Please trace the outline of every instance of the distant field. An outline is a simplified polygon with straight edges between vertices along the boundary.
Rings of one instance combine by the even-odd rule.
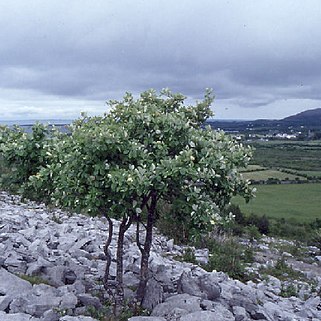
[[[290,168],[291,174],[296,175],[296,174],[301,175],[309,175],[307,176],[312,177],[321,178],[321,171],[302,171],[292,170],[292,172]],[[287,168],[284,170],[288,170]]]
[[[261,171],[256,171],[242,172],[242,174],[245,179],[257,180],[267,180],[270,178],[282,180],[306,180],[306,178],[298,175],[286,173],[280,171],[274,170],[259,170]]]
[[[259,165],[253,164],[248,165],[246,168],[242,168],[241,167],[240,172],[245,172],[258,171],[265,170],[266,168]]]
[[[253,213],[259,215],[264,215],[275,218],[294,218],[302,222],[308,222],[313,220],[316,218],[321,218],[321,184],[299,184],[283,185],[261,185],[257,186],[256,198],[250,201],[247,205],[244,200],[238,197],[234,198],[232,203],[240,205],[242,211],[247,214]]]
[[[321,171],[297,171],[298,174],[305,175],[309,175],[307,176],[312,177],[321,178]]]
[[[252,164],[256,164],[270,168],[285,168],[303,171],[321,171],[321,141],[313,141],[309,142],[303,141],[270,141],[266,142],[256,142],[251,144],[255,149],[253,156]]]

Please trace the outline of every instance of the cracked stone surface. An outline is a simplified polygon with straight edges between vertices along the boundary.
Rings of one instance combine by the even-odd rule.
[[[48,209],[43,205],[30,202],[23,203],[19,198],[0,191],[0,321],[95,321],[88,312],[94,307],[98,312],[102,307],[102,279],[106,262],[103,248],[108,232],[108,221],[102,218],[68,213],[58,209]],[[222,272],[207,272],[194,264],[175,261],[174,257],[184,253],[184,248],[176,245],[169,239],[156,233],[153,242],[150,260],[150,277],[147,287],[147,293],[143,306],[151,311],[151,316],[138,316],[128,319],[132,321],[188,321],[198,320],[242,321],[255,320],[312,321],[321,320],[321,304],[319,296],[312,294],[306,299],[296,297],[284,298],[279,295],[281,284],[276,278],[266,281],[244,283],[231,279]],[[135,243],[135,227],[128,229],[125,239],[124,270],[125,296],[129,300],[134,297],[139,280],[140,253]],[[114,234],[110,248],[114,260],[111,265],[111,277],[115,276],[116,266],[115,258],[116,248],[116,236]],[[200,262],[206,262],[208,258],[208,250],[197,250],[197,257]],[[116,232],[119,222],[113,220]]]

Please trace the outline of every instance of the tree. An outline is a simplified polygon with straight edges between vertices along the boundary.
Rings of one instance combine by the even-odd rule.
[[[40,169],[47,165],[48,157],[47,149],[51,146],[54,140],[54,137],[58,137],[61,135],[54,129],[49,130],[48,126],[39,123],[37,123],[31,127],[31,132],[27,134],[21,127],[17,126],[12,128],[2,127],[0,131],[0,142],[1,164],[7,173],[1,173],[2,182],[12,190],[16,190],[25,196],[31,197],[35,197],[29,189],[29,177],[38,173]]]
[[[106,216],[109,222],[109,234],[104,248],[107,260],[104,282],[106,289],[110,290],[109,281],[109,270],[111,255],[108,249],[110,244],[113,230],[112,218],[120,219],[117,244],[117,260],[116,291],[119,304],[123,298],[123,247],[124,235],[133,222],[137,224],[136,242],[141,254],[140,284],[137,290],[137,299],[142,302],[148,280],[148,263],[152,240],[153,227],[157,217],[157,206],[160,201],[173,204],[179,200],[180,210],[190,221],[195,233],[207,230],[222,219],[220,213],[233,195],[239,194],[248,199],[251,195],[251,190],[247,182],[243,180],[238,171],[239,167],[245,167],[250,157],[250,150],[239,144],[224,134],[203,126],[206,119],[212,115],[210,107],[213,100],[211,92],[206,90],[205,99],[194,106],[184,106],[185,97],[164,89],[159,95],[152,89],[141,94],[137,100],[128,92],[121,101],[109,101],[110,112],[100,117],[88,117],[84,115],[72,125],[70,134],[59,140],[55,140],[47,154],[51,157],[43,168],[29,178],[29,187],[40,191],[57,205],[87,211],[93,214],[101,214]],[[143,225],[145,229],[145,238],[140,237],[140,229]]]

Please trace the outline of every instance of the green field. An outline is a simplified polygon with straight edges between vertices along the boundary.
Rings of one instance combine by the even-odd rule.
[[[304,175],[308,175],[310,177],[321,178],[321,171],[297,171],[298,174],[301,175],[299,174]]]
[[[310,222],[317,218],[321,218],[321,184],[279,184],[275,185],[258,185],[257,188],[256,197],[247,204],[245,203],[243,199],[237,197],[231,202],[239,205],[242,211],[247,214],[253,213],[259,215],[264,215],[274,218],[286,218],[284,219],[294,218],[301,222]]]
[[[255,142],[251,144],[255,149],[253,156],[252,164],[256,164],[270,168],[285,168],[303,171],[321,171],[321,141],[271,141],[266,142]]]
[[[301,176],[282,172],[281,171],[273,170],[268,169],[268,170],[251,171],[247,172],[243,172],[242,174],[245,179],[248,179],[258,181],[263,180],[265,181],[269,179],[269,178],[281,180],[306,180],[306,178]]]
[[[252,164],[248,165],[246,168],[242,168],[241,167],[240,172],[247,172],[258,171],[265,170],[266,168],[256,164]]]

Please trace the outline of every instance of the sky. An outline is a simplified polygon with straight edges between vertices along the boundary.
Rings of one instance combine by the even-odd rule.
[[[120,98],[128,91],[137,96],[143,91],[152,88],[159,90],[167,88],[185,95],[189,104],[202,99],[206,88],[213,88],[215,100],[212,106],[216,119],[256,119],[260,118],[279,119],[309,109],[321,107],[321,0],[198,0],[54,0],[0,0],[0,120],[39,119],[76,119],[82,111],[92,115],[99,115],[107,111],[106,101]]]

